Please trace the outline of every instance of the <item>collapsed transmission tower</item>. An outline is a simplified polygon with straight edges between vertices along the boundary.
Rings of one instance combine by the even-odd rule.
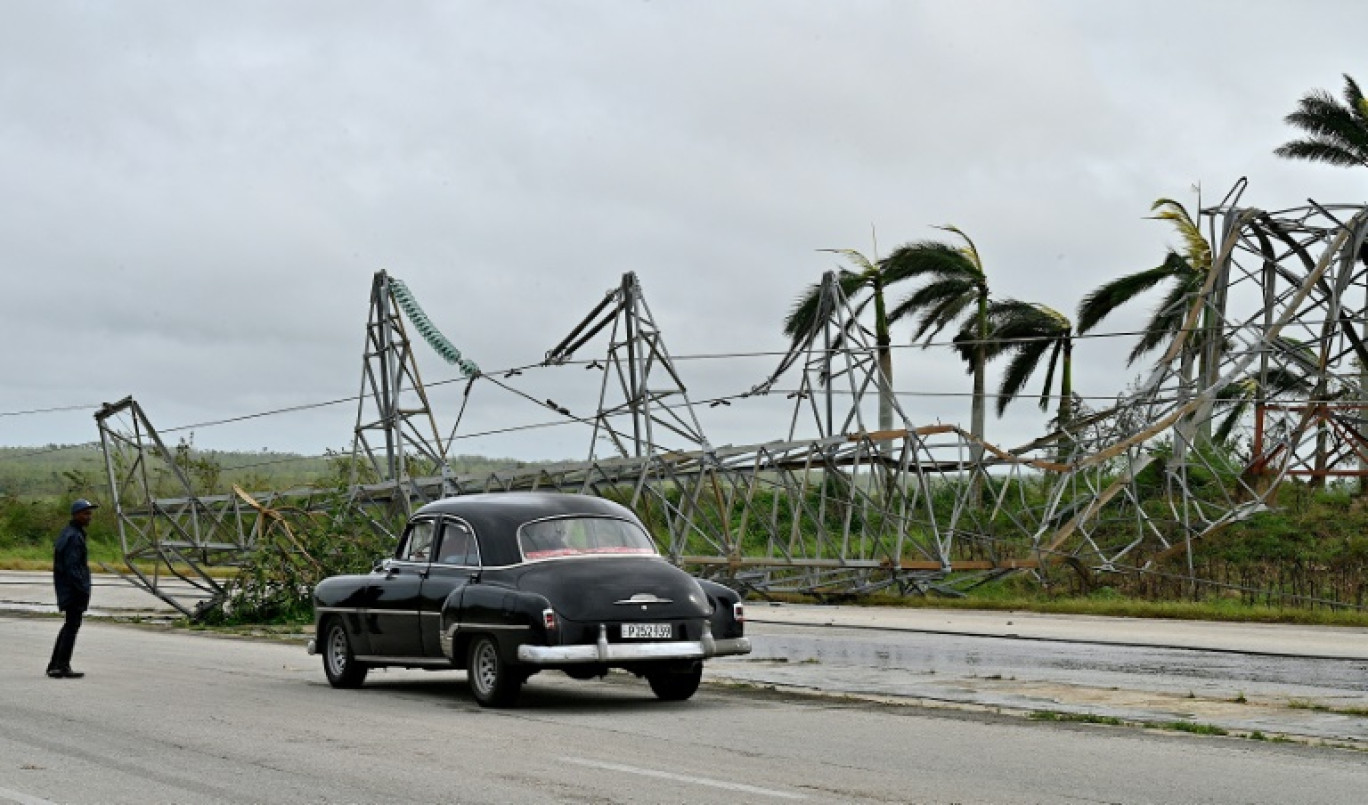
[[[124,564],[122,568],[105,567],[169,604],[186,617],[197,617],[222,605],[226,599],[225,575],[215,569],[235,570],[283,525],[273,506],[288,505],[295,511],[309,511],[325,503],[328,495],[322,490],[300,489],[251,495],[235,487],[228,494],[205,491],[190,472],[187,449],[169,450],[139,404],[130,397],[101,407],[96,417]]]
[[[1162,568],[1185,556],[1190,574],[1194,542],[1276,503],[1279,485],[1289,477],[1317,484],[1368,476],[1367,396],[1368,213],[1363,206],[1308,206],[1272,212],[1238,205],[1241,184],[1222,204],[1199,213],[1210,234],[1213,259],[1201,286],[1180,300],[1183,325],[1145,378],[1106,407],[1079,410],[1059,429],[1025,445],[1004,450],[949,424],[915,425],[895,403],[896,428],[867,430],[863,408],[881,382],[872,340],[831,275],[823,279],[823,325],[797,339],[769,378],[727,402],[740,407],[775,393],[782,379],[800,371],[785,439],[717,448],[709,442],[635,275],[626,274],[534,370],[554,373],[575,355],[594,354],[588,365],[601,371],[597,412],[579,418],[548,400],[546,405],[588,431],[586,461],[533,465],[477,476],[452,473],[434,409],[429,405],[400,311],[448,361],[455,351],[425,317],[405,286],[381,272],[374,283],[353,459],[371,475],[355,482],[350,505],[406,512],[415,502],[470,492],[545,489],[610,496],[629,504],[651,525],[665,554],[675,562],[755,590],[859,594],[880,590],[955,592],[1006,573],[1028,571],[1047,581],[1064,564],[1085,575]],[[234,560],[252,549],[254,509],[237,496],[196,496],[185,479],[169,499],[163,486],[138,481],[151,461],[174,462],[133,402],[98,415],[120,517],[128,561],[156,557],[214,596],[206,565]],[[509,377],[496,381],[463,364],[469,387],[518,393]],[[157,593],[156,579],[134,576]]]

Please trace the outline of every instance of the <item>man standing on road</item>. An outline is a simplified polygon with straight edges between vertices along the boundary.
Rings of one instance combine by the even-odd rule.
[[[61,533],[55,545],[53,571],[58,608],[65,616],[64,623],[59,633],[46,673],[51,678],[81,678],[83,674],[72,669],[70,663],[79,629],[91,595],[91,576],[89,571],[85,530],[91,521],[97,505],[85,499],[79,499],[70,504],[71,520]]]

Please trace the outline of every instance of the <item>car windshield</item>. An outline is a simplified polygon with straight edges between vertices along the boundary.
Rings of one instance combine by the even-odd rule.
[[[656,555],[656,549],[649,536],[636,524],[625,520],[603,517],[564,517],[533,522],[523,525],[519,532],[519,543],[524,557],[529,560],[569,556],[611,554]]]

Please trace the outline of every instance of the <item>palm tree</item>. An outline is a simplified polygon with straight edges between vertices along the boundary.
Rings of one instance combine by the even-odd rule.
[[[1293,140],[1275,149],[1274,154],[1286,158],[1323,162],[1339,166],[1368,166],[1368,101],[1353,78],[1345,73],[1344,103],[1340,104],[1326,91],[1314,90],[1301,98],[1295,111],[1285,117],[1284,121],[1308,135],[1305,139]]]
[[[1157,212],[1155,218],[1173,222],[1185,243],[1182,253],[1170,249],[1162,263],[1154,268],[1127,275],[1105,284],[1085,295],[1079,306],[1077,330],[1079,334],[1087,333],[1113,312],[1146,291],[1165,282],[1171,283],[1171,288],[1146,325],[1141,338],[1128,356],[1128,365],[1178,335],[1183,325],[1192,297],[1203,287],[1212,264],[1212,253],[1210,245],[1182,204],[1169,198],[1159,198],[1150,209]]]
[[[854,313],[858,316],[873,302],[876,354],[879,371],[879,429],[892,430],[893,397],[890,323],[897,317],[890,317],[886,308],[885,291],[889,285],[906,279],[910,276],[893,267],[872,261],[856,250],[848,249],[821,250],[844,255],[859,271],[841,269],[836,277],[844,296],[853,299],[864,293],[864,298],[857,302]],[[784,332],[795,344],[824,325],[833,316],[833,311],[826,309],[821,281],[809,286],[793,305],[784,323]]]
[[[889,314],[892,321],[919,312],[920,318],[912,340],[924,339],[928,344],[946,327],[972,309],[965,326],[970,326],[973,344],[967,358],[974,378],[970,432],[981,441],[985,436],[985,369],[987,360],[989,287],[981,258],[972,240],[955,226],[939,227],[958,236],[965,242],[961,247],[934,241],[921,241],[901,246],[881,263],[886,271],[904,277],[925,279],[927,283],[897,305]]]
[[[1006,354],[1012,355],[1000,384],[997,400],[997,413],[1001,417],[1006,408],[1018,395],[1048,352],[1047,370],[1039,399],[1041,411],[1047,410],[1056,371],[1060,377],[1057,421],[1060,428],[1066,428],[1072,418],[1072,356],[1073,324],[1066,316],[1045,305],[1011,299],[991,302],[988,310],[989,330],[987,357],[989,361]],[[975,340],[974,322],[967,320],[954,340],[962,358],[972,365],[972,346]]]

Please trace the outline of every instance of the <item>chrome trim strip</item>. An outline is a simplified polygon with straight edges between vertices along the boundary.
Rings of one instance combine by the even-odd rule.
[[[473,623],[471,622],[461,622],[455,625],[455,628],[465,631],[481,631],[490,629],[505,630],[530,630],[531,626],[524,624]]]
[[[401,615],[417,614],[423,616],[441,617],[442,612],[410,609],[375,608],[359,607],[315,607],[315,613],[351,613],[363,615],[370,614]]]
[[[359,661],[372,662],[389,665],[422,666],[450,667],[451,663],[445,658],[438,659],[427,657],[400,657],[380,655],[356,655],[355,659]]]
[[[668,563],[667,559],[659,553],[583,553],[532,559],[524,558],[522,562],[497,567],[520,567],[526,565],[533,565],[548,562],[575,560],[591,560],[632,558],[648,561],[658,561]]]
[[[680,641],[649,643],[608,643],[601,641],[595,643],[566,646],[537,646],[525,644],[518,647],[518,661],[532,664],[613,663],[650,660],[697,659],[750,653],[752,648],[748,637],[715,640],[705,633],[705,639],[698,641]]]

